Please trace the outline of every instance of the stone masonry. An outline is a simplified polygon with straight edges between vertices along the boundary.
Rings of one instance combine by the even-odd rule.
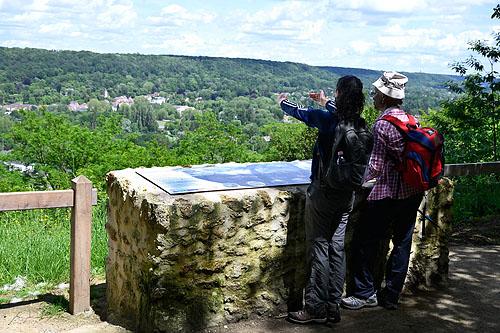
[[[108,173],[109,213],[106,227],[109,237],[109,255],[107,265],[107,288],[108,320],[141,332],[189,332],[212,326],[259,316],[272,316],[301,307],[304,282],[304,226],[305,186],[209,192],[183,195],[170,195],[138,175],[131,169]],[[427,210],[435,224],[427,223],[425,236],[421,237],[416,230],[411,272],[407,281],[411,286],[428,285],[446,280],[448,263],[446,233],[448,229],[452,186],[450,182],[445,182],[429,196]],[[348,243],[352,230],[346,239]]]

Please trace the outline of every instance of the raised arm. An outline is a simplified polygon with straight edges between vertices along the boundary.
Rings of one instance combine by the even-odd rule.
[[[278,97],[278,101],[282,110],[287,114],[303,122],[310,127],[318,128],[321,131],[326,131],[331,130],[332,122],[336,122],[336,109],[334,104],[330,103],[326,103],[328,110],[317,109],[311,108],[305,108],[301,107],[295,103],[288,100],[287,95],[282,93]]]

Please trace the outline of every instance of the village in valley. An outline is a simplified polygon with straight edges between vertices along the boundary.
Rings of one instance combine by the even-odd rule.
[[[107,90],[105,88],[103,95],[103,100],[111,105],[113,111],[117,111],[122,105],[130,106],[134,104],[134,98],[127,96],[119,96],[111,98]],[[29,104],[16,102],[10,104],[0,105],[0,110],[2,110],[5,115],[10,115],[13,111],[30,110],[36,110],[40,105]],[[161,105],[167,102],[169,98],[161,96],[159,93],[153,93],[142,96],[152,104]],[[87,102],[81,103],[77,101],[71,101],[67,106],[68,110],[74,112],[83,112],[88,111],[89,107]],[[175,109],[179,112],[185,111],[185,110],[190,108],[189,106],[179,105],[174,105]],[[58,104],[48,105],[49,109],[52,106],[57,106]],[[199,97],[197,101],[201,100],[203,98]]]

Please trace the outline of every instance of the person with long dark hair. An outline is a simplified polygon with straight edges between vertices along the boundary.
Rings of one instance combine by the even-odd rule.
[[[303,310],[288,313],[288,319],[293,322],[300,323],[324,323],[328,321],[335,322],[340,321],[340,306],[345,276],[345,265],[344,238],[349,215],[352,209],[353,201],[353,191],[347,191],[335,190],[328,186],[324,178],[324,174],[331,158],[333,142],[337,125],[340,120],[354,120],[360,117],[364,104],[363,84],[356,76],[344,76],[338,80],[336,89],[335,100],[327,99],[323,91],[310,94],[311,98],[326,109],[302,108],[287,99],[287,94],[281,93],[278,97],[278,102],[285,113],[303,122],[307,125],[318,129],[318,136],[313,151],[311,175],[311,183],[307,190],[306,199],[305,227],[306,233],[306,259],[307,277],[305,289],[305,306]]]

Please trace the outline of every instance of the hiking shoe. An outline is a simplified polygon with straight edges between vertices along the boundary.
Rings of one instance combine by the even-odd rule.
[[[310,314],[307,311],[303,310],[299,310],[301,311],[293,312],[289,312],[288,315],[288,319],[292,322],[301,324],[314,323],[326,323],[327,321],[327,316],[317,317]]]
[[[328,321],[334,323],[340,322],[341,321],[340,308],[339,304],[336,304],[334,308],[329,308],[328,311]]]
[[[384,301],[379,302],[379,305],[383,307],[388,310],[397,310],[398,306],[396,303],[391,302],[387,300],[382,300]]]
[[[378,305],[376,292],[374,294],[367,299],[365,300],[352,296],[342,299],[342,306],[348,309],[355,310],[362,309],[360,308],[367,307],[374,307]]]
[[[398,306],[397,302],[394,302],[390,300],[385,289],[383,289],[377,294],[377,298],[378,304],[388,310],[395,310],[399,307]]]

